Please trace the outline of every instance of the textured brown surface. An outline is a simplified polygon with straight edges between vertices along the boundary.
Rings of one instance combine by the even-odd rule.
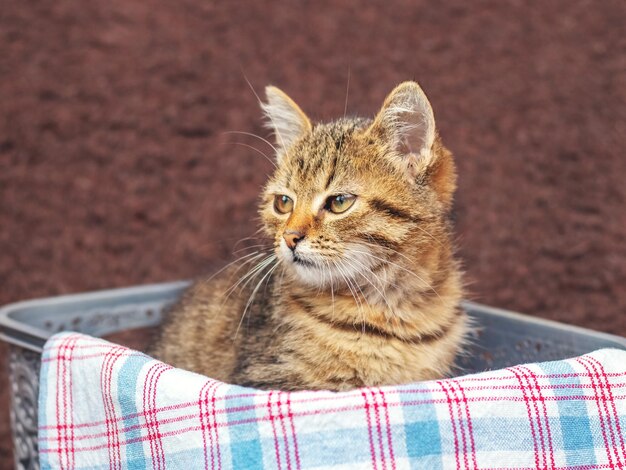
[[[430,96],[444,141],[456,153],[461,176],[456,208],[459,240],[475,300],[626,336],[626,159],[622,154],[626,145],[625,4],[620,0],[593,2],[579,0],[451,2],[402,1],[354,2],[321,1],[258,2],[60,0],[56,2],[1,2],[0,24],[0,304],[32,297],[192,277],[227,257],[234,242],[255,230],[255,195],[272,165],[254,151],[228,142],[242,142],[269,151],[260,141],[224,131],[250,131],[264,135],[257,103],[243,77],[244,72],[258,91],[270,81],[288,91],[312,117],[327,118],[343,114],[347,74],[351,70],[348,113],[373,114],[388,91],[401,80],[416,78]],[[0,369],[0,461],[10,466],[5,372]]]

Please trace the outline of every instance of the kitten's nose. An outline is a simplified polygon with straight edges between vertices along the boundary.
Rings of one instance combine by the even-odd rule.
[[[305,237],[304,233],[300,231],[289,230],[284,232],[283,237],[285,240],[287,245],[292,251],[295,250],[297,243],[301,241]]]

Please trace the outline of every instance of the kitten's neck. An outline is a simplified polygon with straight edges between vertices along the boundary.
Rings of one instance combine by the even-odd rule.
[[[303,285],[294,277],[285,277],[285,282],[279,290],[281,296],[320,320],[353,328],[357,327],[372,328],[393,332],[408,337],[427,335],[440,329],[442,322],[453,321],[461,295],[460,272],[454,268],[440,271],[431,268],[410,268],[396,262],[374,271],[370,278],[352,279],[348,282],[328,284],[320,288]]]

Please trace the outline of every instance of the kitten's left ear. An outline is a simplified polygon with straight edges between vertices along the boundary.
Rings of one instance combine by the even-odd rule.
[[[267,103],[262,103],[262,108],[267,118],[267,126],[274,131],[279,150],[285,151],[292,146],[295,141],[312,128],[311,122],[305,114],[300,108],[291,98],[278,88],[269,85],[265,90],[267,99]]]
[[[430,104],[425,94],[419,85],[415,82],[408,81],[400,84],[388,95],[382,107],[368,131],[380,138],[387,139],[401,157],[400,164],[414,177],[420,170],[429,166],[434,158],[432,148],[436,134],[434,115]]]

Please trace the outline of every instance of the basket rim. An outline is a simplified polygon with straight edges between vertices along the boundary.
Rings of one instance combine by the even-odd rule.
[[[181,290],[190,285],[191,281],[183,280],[92,291],[80,293],[46,297],[15,302],[0,307],[0,340],[10,344],[41,353],[45,343],[54,333],[29,324],[16,318],[20,313],[34,308],[39,309],[48,306],[78,305],[86,302],[93,303],[105,299],[109,300],[148,294],[155,294],[169,290]],[[626,337],[620,336],[583,327],[520,313],[467,300],[461,303],[462,307],[470,313],[475,311],[490,317],[506,318],[520,324],[531,325],[588,336],[603,340],[614,342],[626,347]]]
[[[18,346],[38,352],[42,352],[45,342],[56,333],[45,330],[16,319],[20,312],[50,306],[74,305],[106,299],[108,300],[146,294],[155,294],[167,290],[175,290],[187,287],[191,281],[183,280],[126,287],[98,290],[79,293],[30,299],[7,304],[0,308],[0,340],[13,345]]]

